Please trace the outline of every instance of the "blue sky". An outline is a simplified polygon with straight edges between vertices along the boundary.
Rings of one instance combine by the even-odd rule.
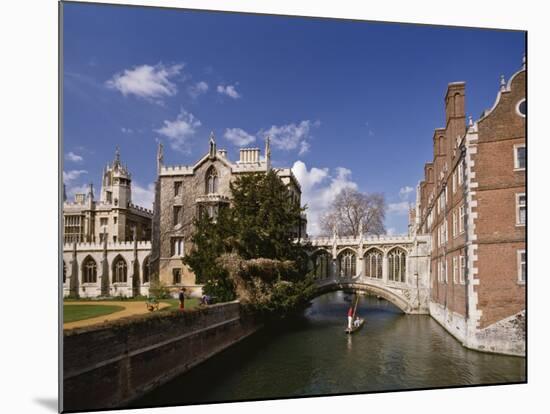
[[[316,233],[318,218],[340,189],[349,186],[365,192],[384,192],[388,206],[386,228],[392,233],[407,232],[406,204],[414,199],[414,189],[423,176],[423,164],[431,159],[433,129],[444,126],[443,100],[448,82],[466,81],[466,111],[475,119],[495,101],[501,73],[507,78],[520,68],[525,46],[522,32],[299,18],[65,3],[63,24],[64,178],[70,196],[92,181],[98,196],[102,167],[112,159],[116,145],[133,175],[133,201],[150,208],[155,170],[156,147],[159,139],[165,144],[165,164],[192,164],[207,151],[209,131],[214,131],[219,148],[227,148],[230,159],[237,160],[239,145],[264,147],[264,135],[272,135],[274,165],[292,167],[303,185],[303,200],[309,204],[310,232]]]

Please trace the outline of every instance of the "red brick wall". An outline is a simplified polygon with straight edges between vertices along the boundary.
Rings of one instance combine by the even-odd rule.
[[[525,142],[525,119],[516,113],[517,104],[525,95],[525,72],[521,72],[513,78],[510,91],[503,92],[498,104],[489,115],[478,122],[479,139],[477,145],[478,153],[473,156],[475,179],[480,187],[474,189],[478,206],[474,210],[478,215],[475,225],[479,245],[477,266],[480,284],[474,288],[478,294],[479,307],[482,311],[481,328],[514,314],[525,308],[525,287],[518,282],[517,250],[525,247],[525,227],[516,226],[516,193],[525,193],[525,171],[514,171],[514,145]],[[428,163],[425,167],[425,181],[421,188],[421,233],[427,218],[429,197],[434,187],[433,226],[428,231],[432,237],[431,286],[431,299],[452,311],[462,315],[466,315],[466,285],[453,281],[453,257],[465,254],[466,232],[456,235],[453,231],[453,211],[459,216],[459,207],[464,204],[463,188],[457,184],[456,192],[452,192],[452,174],[461,158],[456,139],[465,135],[465,84],[449,84],[445,100],[446,110],[446,128],[434,130],[433,184],[427,184]],[[437,196],[441,193],[442,185],[438,177],[447,163],[447,172],[444,180],[448,189],[448,201],[445,212],[436,213]],[[448,224],[448,243],[438,247],[438,228],[443,222],[445,216]],[[447,283],[438,281],[438,261],[445,257],[447,261]]]
[[[525,119],[516,112],[518,102],[525,98],[525,70],[513,77],[510,91],[501,92],[500,100],[492,112],[478,122],[478,151],[474,158],[474,170],[478,184],[476,198],[478,203],[477,210],[476,231],[479,245],[477,266],[480,283],[477,287],[479,308],[482,312],[480,327],[485,327],[525,309],[525,285],[518,283],[518,268],[517,251],[525,249],[525,226],[516,226],[516,194],[525,192],[525,171],[514,171],[514,144],[525,143]]]

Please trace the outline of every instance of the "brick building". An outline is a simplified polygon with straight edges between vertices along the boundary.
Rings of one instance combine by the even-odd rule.
[[[200,211],[207,212],[211,217],[215,217],[219,208],[231,203],[230,183],[242,174],[265,173],[271,169],[271,161],[269,137],[266,141],[265,155],[262,160],[259,148],[241,148],[239,161],[233,162],[228,159],[226,150],[217,149],[213,133],[209,141],[209,151],[192,166],[164,166],[163,161],[163,152],[160,144],[157,159],[158,176],[155,187],[155,195],[151,263],[151,271],[159,276],[159,280],[171,288],[185,286],[192,295],[198,295],[201,290],[191,269],[183,263],[183,257],[191,250],[191,238],[193,231],[193,220]],[[287,186],[292,202],[301,203],[301,187],[290,168],[273,169]],[[296,227],[296,237],[305,237],[306,221],[304,214],[302,224]]]
[[[526,70],[524,61],[522,68],[506,82],[503,77],[493,108],[485,111],[477,121],[466,122],[465,109],[465,82],[449,83],[445,97],[445,127],[435,129],[433,137],[433,160],[424,166],[424,180],[418,185],[416,209],[410,217],[414,222],[411,228],[415,234],[431,234],[431,259],[430,314],[468,348],[521,355],[525,354],[525,299],[526,265],[525,231],[526,227],[526,99]]]

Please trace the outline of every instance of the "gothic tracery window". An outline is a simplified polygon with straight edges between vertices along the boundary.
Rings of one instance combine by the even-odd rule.
[[[97,266],[95,260],[89,256],[84,260],[82,268],[83,270],[83,283],[96,283],[97,281]]]
[[[149,283],[150,281],[150,265],[149,256],[147,256],[144,260],[143,262],[142,283]]]
[[[339,255],[339,273],[340,277],[347,278],[356,276],[356,255],[351,251],[347,250]]]
[[[401,282],[405,282],[406,266],[406,252],[399,248],[393,248],[388,255],[388,279],[392,281]]]
[[[383,257],[382,252],[376,249],[370,249],[366,254],[364,259],[365,269],[365,276],[368,277],[382,279],[382,263]]]
[[[218,192],[218,175],[216,169],[212,166],[208,171],[206,175],[206,193],[209,194],[214,194]]]
[[[127,266],[125,260],[120,256],[118,256],[113,263],[113,283],[126,283],[127,281]]]
[[[314,274],[316,278],[321,279],[327,278],[329,275],[329,265],[330,261],[328,253],[324,252],[321,252],[315,256],[314,261]]]

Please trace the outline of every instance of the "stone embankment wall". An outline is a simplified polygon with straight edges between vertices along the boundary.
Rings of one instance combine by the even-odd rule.
[[[472,349],[484,352],[494,353],[524,357],[526,356],[526,319],[525,310],[481,329],[469,322],[461,315],[451,311],[434,302],[430,302],[430,315],[452,335],[466,347]]]
[[[251,318],[243,315],[238,301],[185,312],[161,312],[121,320],[93,327],[72,329],[63,333],[63,410],[91,410],[120,407],[200,363],[217,353],[238,342],[258,330],[261,326]]]

